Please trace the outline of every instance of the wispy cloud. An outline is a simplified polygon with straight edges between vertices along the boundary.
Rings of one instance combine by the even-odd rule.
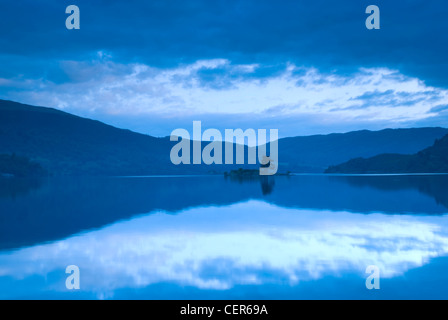
[[[448,90],[427,85],[421,80],[403,75],[399,71],[386,68],[360,68],[357,72],[345,75],[322,72],[315,68],[299,66],[289,63],[278,66],[253,64],[234,64],[226,59],[199,60],[193,63],[180,65],[174,68],[158,68],[141,63],[123,64],[115,62],[105,53],[99,51],[95,59],[87,61],[63,61],[58,65],[68,80],[56,83],[43,78],[25,79],[21,76],[0,80],[0,97],[37,105],[49,106],[100,119],[149,117],[163,121],[175,117],[177,121],[186,123],[192,119],[202,120],[220,116],[231,119],[237,116],[257,118],[261,123],[272,126],[276,120],[285,118],[310,119],[317,130],[326,131],[344,124],[348,128],[359,126],[360,130],[366,127],[403,126],[437,116],[448,103]],[[168,126],[163,134],[169,134],[173,128]]]

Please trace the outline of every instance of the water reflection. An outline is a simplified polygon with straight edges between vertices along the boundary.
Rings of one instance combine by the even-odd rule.
[[[443,272],[448,266],[448,228],[447,176],[392,176],[386,177],[314,176],[269,177],[250,179],[226,179],[220,176],[168,177],[71,179],[65,178],[34,181],[0,179],[0,298],[130,298],[267,298],[323,298],[359,298],[367,295],[364,285],[365,267],[371,263],[380,267],[386,290],[374,294],[383,298],[409,297],[412,292],[414,298],[445,297],[443,287],[448,284]],[[82,290],[74,295],[65,290],[65,266],[77,264],[82,269]],[[424,279],[437,284],[431,293],[425,289]]]
[[[226,179],[221,176],[204,176],[200,177],[96,178],[83,179],[57,178],[38,181],[29,181],[29,186],[25,193],[9,186],[12,180],[0,179],[0,249],[12,249],[60,239],[85,230],[100,228],[123,219],[129,219],[138,214],[163,210],[175,214],[187,208],[203,206],[224,206],[252,199],[262,200],[275,205],[288,208],[341,211],[364,213],[380,212],[390,214],[443,214],[447,213],[448,195],[447,191],[448,176],[372,177],[301,176],[283,177],[266,177],[266,180],[242,180]],[[26,183],[25,179],[20,184],[22,189]]]
[[[140,288],[159,283],[176,283],[179,287],[192,286],[200,289],[231,290],[239,285],[258,285],[279,284],[289,286],[298,286],[304,281],[315,281],[330,276],[342,276],[346,273],[355,274],[362,279],[367,265],[374,264],[381,268],[383,279],[401,276],[410,269],[419,267],[429,262],[431,258],[448,255],[448,218],[429,216],[389,216],[381,214],[362,215],[345,212],[315,211],[282,208],[259,201],[250,201],[224,207],[210,207],[189,209],[175,216],[160,212],[139,217],[53,243],[26,248],[11,252],[0,254],[0,277],[24,281],[37,277],[48,279],[50,274],[59,273],[63,275],[66,265],[75,264],[82,268],[82,290],[95,294],[97,298],[114,298],[114,292],[121,288]],[[66,292],[63,277],[46,283],[40,290],[51,290],[62,293]]]
[[[228,175],[230,176],[225,176],[225,179],[234,182],[241,184],[258,184],[261,186],[261,190],[263,195],[268,195],[272,193],[275,185],[276,176],[270,176],[262,175],[264,176],[256,175]]]
[[[0,198],[5,197],[14,198],[26,195],[34,190],[38,189],[42,186],[43,180],[37,178],[33,179],[10,178],[6,178],[0,177]]]
[[[438,204],[441,204],[448,209],[448,175],[433,175],[429,176],[421,175],[395,175],[389,176],[387,175],[371,176],[366,177],[362,176],[343,176],[330,176],[330,179],[344,181],[358,188],[372,187],[379,190],[388,191],[401,190],[406,189],[413,190],[411,189],[417,190],[421,193],[430,196],[435,199]]]

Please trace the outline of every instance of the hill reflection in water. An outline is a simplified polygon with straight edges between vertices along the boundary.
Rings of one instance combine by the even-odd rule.
[[[374,213],[440,215],[448,212],[448,194],[443,190],[448,190],[448,176],[340,176],[305,175],[301,176],[291,176],[243,178],[225,178],[221,176],[110,178],[51,178],[43,180],[9,179],[0,179],[0,249],[11,249],[59,239],[87,230],[98,228],[125,219],[129,219],[136,215],[149,213],[161,210],[174,214],[188,208],[212,206],[224,206],[253,199],[259,200],[282,207],[290,208],[354,212],[360,214]]]
[[[110,178],[54,178],[43,180],[0,180],[0,285],[3,289],[0,298],[93,298],[198,299],[211,298],[236,299],[363,298],[446,298],[445,287],[448,281],[443,272],[448,265],[448,219],[445,195],[447,176],[303,176],[228,178],[217,176]],[[82,271],[81,290],[74,293],[65,289],[65,267],[75,263]],[[382,289],[374,293],[365,289],[365,267],[372,264],[380,267]]]

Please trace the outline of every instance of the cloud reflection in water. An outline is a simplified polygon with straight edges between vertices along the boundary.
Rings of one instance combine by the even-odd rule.
[[[403,275],[407,270],[424,265],[432,258],[446,255],[448,251],[447,216],[425,216],[368,214],[283,208],[260,201],[251,201],[220,207],[203,207],[188,209],[176,215],[169,215],[164,212],[148,215],[142,215],[131,220],[119,222],[101,229],[76,235],[67,239],[0,254],[0,277],[10,277],[19,281],[34,276],[47,277],[49,273],[60,272],[64,275],[66,265],[75,264],[81,268],[82,289],[112,295],[114,290],[122,288],[141,288],[155,283],[168,282],[205,289],[227,290],[237,285],[276,283],[296,286],[301,281],[318,280],[328,275],[342,276],[346,273],[354,273],[363,278],[366,266],[373,264],[380,268],[382,277],[388,278]],[[49,283],[49,289],[64,291],[65,287]]]

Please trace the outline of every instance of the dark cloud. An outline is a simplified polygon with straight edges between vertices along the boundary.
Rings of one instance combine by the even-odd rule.
[[[442,0],[374,1],[381,9],[381,30],[367,30],[364,25],[366,16],[364,8],[373,3],[363,0],[315,1],[229,0],[209,0],[95,1],[79,0],[71,1],[25,1],[4,1],[0,3],[0,59],[2,66],[0,77],[22,74],[32,77],[44,77],[56,82],[70,81],[58,67],[56,62],[62,60],[89,60],[99,50],[110,53],[114,61],[122,63],[138,62],[160,67],[169,67],[183,63],[190,63],[199,59],[225,58],[235,63],[256,63],[275,66],[290,61],[298,65],[313,66],[322,71],[336,71],[340,74],[350,73],[361,67],[373,67],[382,66],[399,70],[404,74],[417,77],[432,85],[448,87],[448,64],[445,59],[448,54],[448,3]],[[65,30],[65,7],[71,4],[79,5],[81,12],[81,30]]]

